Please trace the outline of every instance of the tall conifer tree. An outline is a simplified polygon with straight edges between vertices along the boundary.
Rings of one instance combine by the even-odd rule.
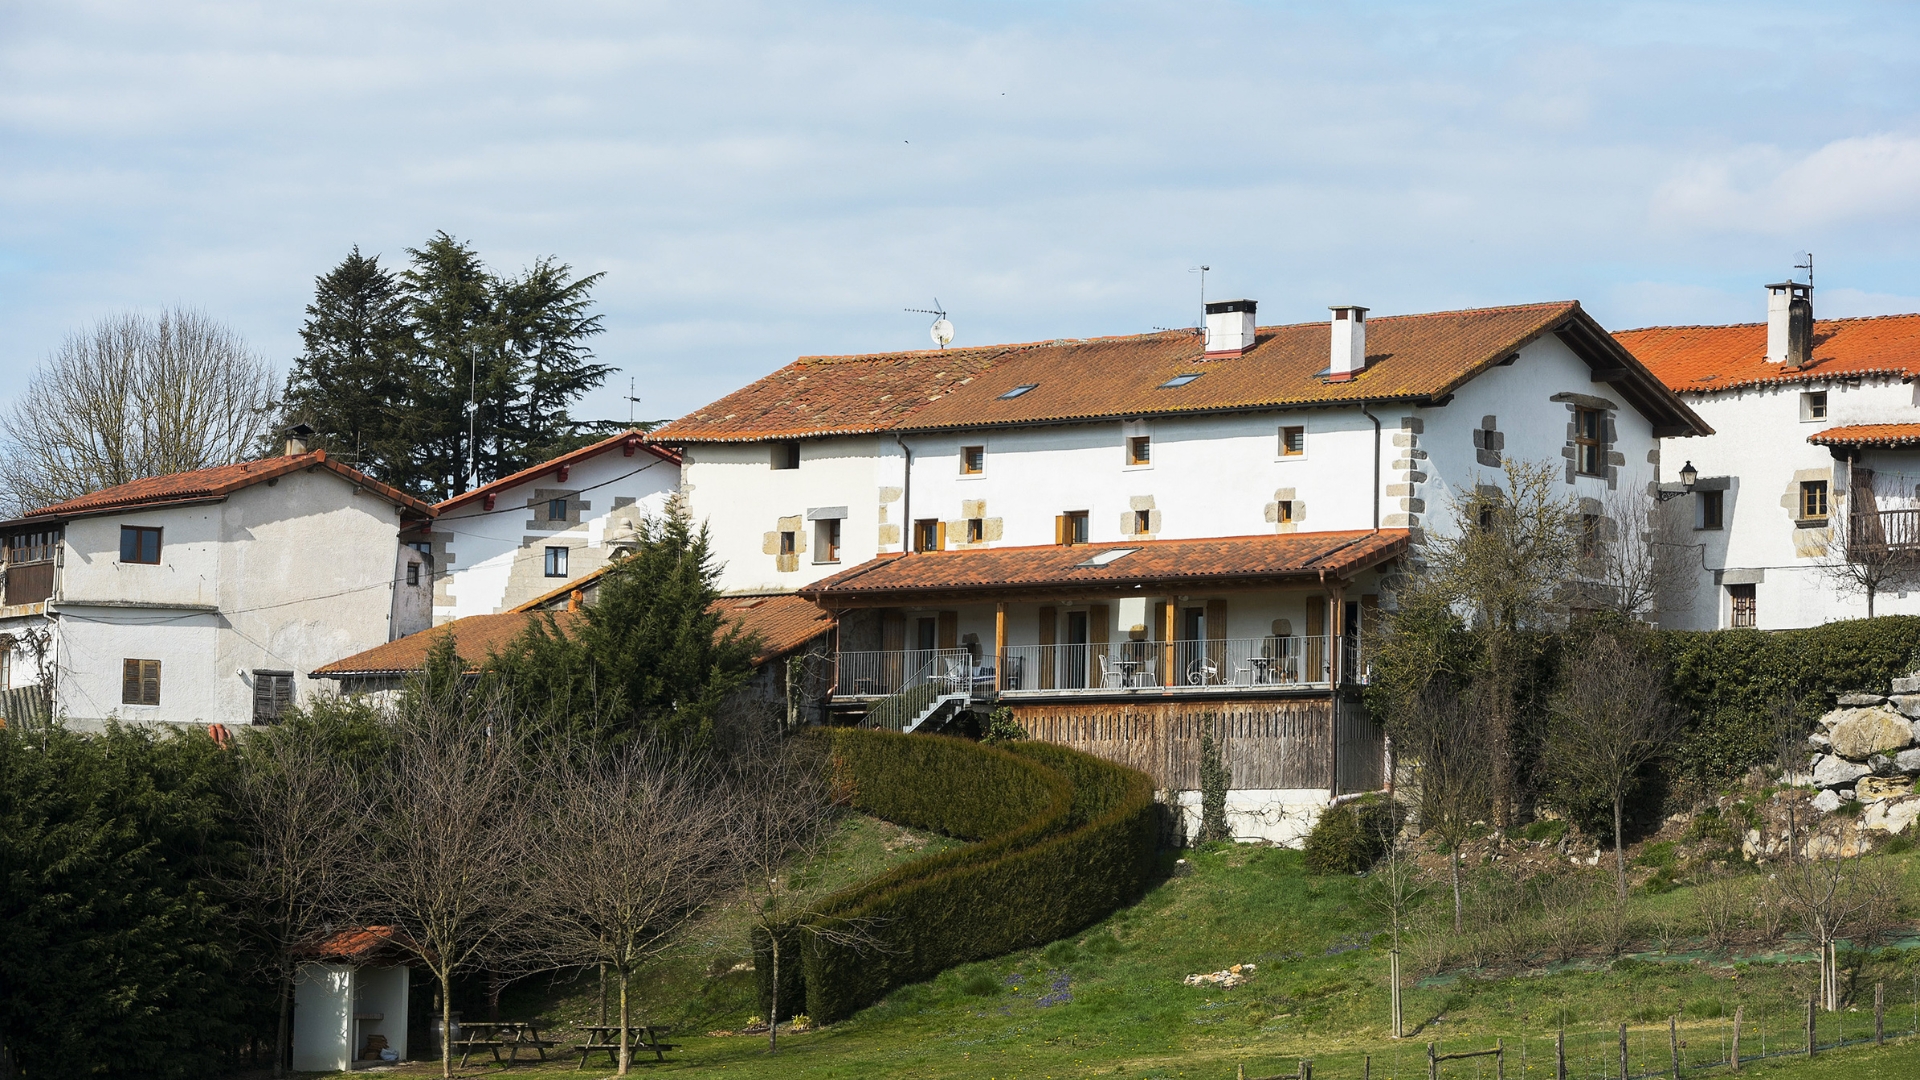
[[[400,422],[408,407],[406,362],[410,347],[405,305],[393,275],[379,265],[378,256],[363,256],[356,245],[339,265],[316,279],[314,300],[306,308],[306,320],[300,331],[304,349],[288,375],[283,404],[287,419],[312,425],[318,445],[381,480],[409,486],[412,449]]]

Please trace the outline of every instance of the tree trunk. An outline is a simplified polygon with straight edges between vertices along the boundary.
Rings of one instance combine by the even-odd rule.
[[[290,1016],[292,985],[293,975],[290,971],[284,974],[281,981],[272,1074],[277,1080],[285,1075],[290,1065],[288,1058],[288,1031]]]
[[[1462,932],[1462,902],[1460,882],[1458,847],[1450,844],[1449,863],[1454,904],[1454,931],[1456,935]]]
[[[435,972],[440,985],[441,1010],[442,1016],[441,1059],[443,1080],[451,1080],[451,1045],[454,1035],[451,1024],[451,999],[450,970]]]
[[[1622,833],[1623,815],[1623,795],[1616,794],[1613,807],[1616,874],[1618,898],[1623,904],[1627,898],[1627,888],[1624,861]]]
[[[630,980],[629,973],[622,967],[617,973],[620,981],[619,991],[620,1019],[618,1061],[618,1074],[623,1076],[628,1073],[630,1065],[630,1020],[628,988]]]
[[[770,1010],[768,1015],[769,1037],[769,1054],[773,1053],[777,1048],[777,1021],[779,1001],[779,957],[778,934],[770,932],[769,936],[772,965],[771,978]]]
[[[1510,783],[1512,774],[1511,727],[1508,716],[1512,696],[1508,684],[1508,651],[1503,632],[1494,627],[1489,637],[1489,658],[1493,676],[1493,700],[1488,711],[1492,772],[1490,780],[1491,817],[1494,828],[1503,830],[1509,826]]]

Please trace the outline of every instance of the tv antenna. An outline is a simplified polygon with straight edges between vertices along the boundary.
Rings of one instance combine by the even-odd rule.
[[[630,380],[629,393],[626,398],[629,404],[629,419],[628,426],[632,427],[634,420],[634,407],[641,399],[634,395],[635,387],[635,379],[630,376]]]
[[[1813,286],[1814,259],[1811,251],[1800,253],[1805,261],[1793,264],[1796,270],[1803,269],[1807,270],[1809,289]]]
[[[934,309],[903,309],[910,313],[932,314],[937,317],[929,329],[930,336],[939,348],[943,349],[954,339],[955,329],[937,297],[934,297]]]
[[[1205,275],[1211,268],[1207,265],[1201,265],[1194,268],[1190,268],[1188,272],[1193,273],[1198,273],[1200,276],[1200,298],[1202,306],[1203,315],[1205,310]]]

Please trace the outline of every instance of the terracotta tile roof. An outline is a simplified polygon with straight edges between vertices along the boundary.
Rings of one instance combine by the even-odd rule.
[[[560,586],[508,610],[515,612],[524,612],[565,607],[570,601],[572,592],[581,591],[589,602],[593,599],[600,579],[618,564],[612,562],[571,580]]]
[[[414,955],[410,939],[393,926],[368,926],[339,931],[320,938],[296,950],[297,954],[307,958],[324,961],[329,960],[358,964],[379,960],[386,961],[400,960]]]
[[[324,468],[401,506],[428,517],[435,513],[431,505],[328,458],[324,449],[300,455],[279,457],[147,478],[95,491],[74,499],[29,511],[24,518],[71,517],[123,509],[222,499],[244,488],[306,468]]]
[[[1862,447],[1897,448],[1920,446],[1920,423],[1851,425],[1829,428],[1808,437],[1807,441],[1816,445]]]
[[[1331,356],[1328,322],[1261,328],[1253,347],[1241,356],[1204,360],[1202,338],[1192,331],[864,356],[806,357],[654,433],[650,438],[672,444],[755,441],[813,436],[963,429],[1119,417],[1190,414],[1324,404],[1438,399],[1541,335],[1556,332],[1592,366],[1638,388],[1629,399],[1664,428],[1709,431],[1573,301],[1370,319],[1366,335],[1370,367],[1353,380],[1335,384],[1322,377]],[[1179,388],[1161,388],[1171,376],[1199,372],[1201,377]],[[1000,395],[1026,383],[1035,388],[1010,400]]]
[[[503,649],[546,611],[525,605],[507,612],[465,617],[376,647],[316,669],[311,675],[324,678],[398,676],[420,669],[443,634],[454,634],[455,651],[473,672],[490,655]],[[713,608],[761,639],[761,650],[754,660],[756,666],[790,652],[833,628],[833,616],[802,597],[787,594],[763,597],[726,597],[715,602]],[[551,612],[562,631],[568,631],[583,615],[565,610]],[[582,586],[585,578],[569,583],[568,590]]]
[[[630,454],[643,452],[678,466],[681,457],[670,448],[650,442],[646,433],[636,429],[629,429],[601,441],[530,467],[440,502],[435,508],[437,512],[444,512],[467,503],[482,499],[487,495],[520,485],[565,465],[571,465],[616,449],[626,450]]]
[[[1653,327],[1616,332],[1613,336],[1676,392],[1708,392],[1756,385],[1804,382],[1838,377],[1879,375],[1897,377],[1920,375],[1920,314],[1815,320],[1811,363],[1795,370],[1766,362],[1766,323],[1701,326]]]
[[[1407,530],[1361,530],[1201,539],[1035,546],[884,555],[801,590],[802,594],[830,609],[870,605],[891,599],[930,594],[1095,590],[1129,586],[1177,586],[1243,582],[1271,583],[1347,576],[1391,559],[1404,551],[1410,538]]]

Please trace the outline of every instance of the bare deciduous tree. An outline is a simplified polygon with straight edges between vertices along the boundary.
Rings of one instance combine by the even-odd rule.
[[[1392,944],[1389,956],[1391,1036],[1396,1039],[1404,1036],[1400,968],[1402,931],[1409,912],[1425,892],[1418,867],[1403,836],[1403,816],[1398,804],[1390,804],[1387,812],[1374,819],[1383,855],[1371,870],[1363,887],[1363,894],[1369,903],[1388,916],[1391,924]]]
[[[1625,617],[1653,623],[1662,611],[1681,611],[1691,607],[1697,557],[1684,516],[1688,506],[1661,504],[1650,492],[1620,490],[1601,501],[1593,520],[1595,535],[1586,538],[1575,587],[1584,607],[1613,612]]]
[[[1677,714],[1665,697],[1663,673],[1632,644],[1613,632],[1601,632],[1574,658],[1553,704],[1554,722],[1547,743],[1552,769],[1575,784],[1605,793],[1612,806],[1617,897],[1624,903],[1627,893],[1623,846],[1624,802],[1640,769],[1662,752],[1677,731]]]
[[[675,933],[733,879],[729,841],[733,795],[719,789],[714,772],[706,763],[636,744],[602,757],[589,748],[549,755],[535,785],[533,819],[542,836],[534,848],[533,900],[541,912],[540,952],[553,967],[573,967],[601,963],[614,974],[619,994],[619,1074],[630,1071],[630,987],[637,970],[672,944]]]
[[[504,717],[489,700],[461,696],[455,686],[435,694],[419,688],[405,697],[394,718],[392,744],[368,786],[361,810],[367,832],[357,906],[362,919],[395,927],[395,942],[431,972],[438,985],[443,1076],[451,1076],[451,984],[456,973],[482,967],[495,971],[513,967],[522,954],[531,891],[525,887],[528,851],[534,842],[521,799],[525,788],[520,750],[509,737]]]
[[[1851,929],[1871,927],[1897,899],[1897,885],[1888,877],[1884,864],[1867,865],[1860,857],[1834,855],[1791,860],[1775,872],[1780,902],[1819,948],[1818,968],[1822,1006],[1828,1011],[1837,1011],[1841,1005],[1837,962],[1837,938]]]
[[[1457,698],[1441,686],[1433,685],[1405,712],[1395,742],[1414,763],[1419,785],[1419,817],[1421,828],[1438,836],[1447,847],[1453,904],[1453,927],[1456,934],[1462,933],[1463,901],[1459,850],[1482,825],[1492,785],[1486,725],[1469,721]]]
[[[249,857],[232,886],[248,915],[249,928],[262,942],[266,968],[279,990],[278,1016],[273,1075],[284,1075],[294,980],[302,948],[309,945],[342,913],[340,898],[360,872],[354,865],[360,834],[361,795],[357,776],[313,723],[298,722],[258,731],[243,742],[234,800],[235,814],[249,842]]]
[[[155,318],[132,312],[106,317],[87,331],[73,334],[48,358],[20,398],[0,415],[0,430],[6,444],[0,459],[0,486],[15,513],[73,498],[86,492],[142,478],[245,460],[272,423],[274,374],[238,335],[197,310],[176,307]]]
[[[1883,515],[1879,509],[1870,471],[1850,469],[1851,485],[1843,497],[1836,496],[1828,521],[1826,551],[1817,564],[1822,575],[1843,594],[1865,595],[1868,617],[1873,618],[1878,594],[1907,588],[1920,582],[1920,534],[1915,530],[1916,517],[1914,511],[1894,511]]]

